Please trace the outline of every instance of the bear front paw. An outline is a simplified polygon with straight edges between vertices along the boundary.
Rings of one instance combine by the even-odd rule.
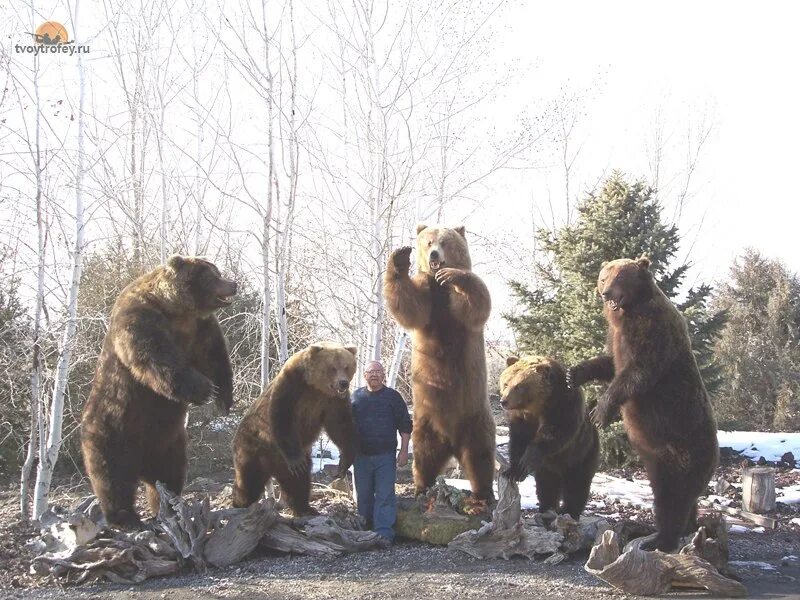
[[[500,473],[510,481],[517,482],[525,481],[529,474],[528,470],[523,465],[519,464],[520,463],[510,466]]]
[[[449,268],[441,268],[436,271],[435,278],[438,284],[441,285],[449,284],[454,285],[458,283],[462,278],[464,273],[461,269]]]
[[[615,420],[617,411],[612,408],[609,402],[603,400],[606,399],[602,398],[601,399],[594,408],[590,411],[589,415],[592,422],[599,428],[604,428],[611,424]]]
[[[569,389],[576,389],[582,385],[579,375],[579,367],[575,366],[567,368],[566,379],[566,384]]]
[[[293,456],[291,455],[287,457],[287,467],[290,473],[295,477],[303,475],[310,471],[309,459],[305,456]]]
[[[413,248],[407,246],[398,249],[392,252],[390,260],[394,268],[400,273],[407,273],[411,266],[410,256]]]
[[[218,389],[211,380],[195,370],[191,370],[182,385],[179,385],[176,391],[176,400],[197,405],[203,405],[216,399],[218,395]]]

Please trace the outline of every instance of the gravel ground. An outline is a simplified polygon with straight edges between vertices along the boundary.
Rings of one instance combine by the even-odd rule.
[[[27,573],[30,555],[23,545],[34,531],[18,526],[18,491],[14,482],[0,487],[0,599],[146,599],[199,600],[228,598],[315,599],[452,598],[555,598],[562,600],[614,597],[634,598],[617,591],[584,571],[583,566],[588,554],[578,554],[557,566],[520,559],[508,560],[480,560],[442,548],[414,542],[399,542],[386,551],[361,553],[330,559],[261,554],[226,569],[214,569],[203,575],[188,572],[178,576],[151,580],[137,586],[103,583],[63,589],[34,578]],[[790,524],[790,518],[800,516],[793,507],[791,513],[782,514],[778,531],[730,533],[730,561],[741,561],[734,566],[753,598],[800,599],[800,527]],[[85,481],[59,487],[56,502],[70,507],[88,491]],[[652,520],[652,513],[618,505],[608,509],[621,513],[621,517],[647,522]],[[719,474],[734,480],[736,469],[732,466],[720,468]],[[706,594],[680,593],[675,597],[708,598]],[[766,563],[771,569],[741,563],[751,561]],[[790,483],[795,482],[800,472],[794,471]],[[221,474],[211,479],[224,482]],[[405,490],[404,483],[398,486],[399,491]],[[633,474],[620,472],[620,477]]]
[[[131,598],[144,599],[200,600],[226,598],[315,599],[462,598],[536,598],[581,599],[611,597],[634,598],[612,589],[583,570],[584,555],[556,566],[524,560],[477,560],[462,554],[418,543],[398,543],[388,551],[357,554],[335,559],[322,559],[305,557],[261,556],[225,569],[214,570],[205,575],[190,574],[150,581],[135,587],[104,584],[64,589],[45,587],[22,590],[6,590],[8,599],[105,598],[120,600]],[[752,598],[800,598],[800,563],[781,565],[781,558],[789,554],[800,556],[800,536],[777,533],[731,536],[732,560],[759,560],[776,565],[774,572],[756,568],[738,568]],[[681,593],[678,597],[709,597],[704,595]]]

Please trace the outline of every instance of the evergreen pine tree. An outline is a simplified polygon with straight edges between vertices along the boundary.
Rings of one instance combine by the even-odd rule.
[[[605,347],[606,325],[596,290],[597,278],[603,262],[621,258],[636,258],[644,254],[650,258],[652,271],[660,288],[671,299],[675,299],[690,264],[673,265],[681,238],[676,226],[665,223],[654,189],[642,182],[629,183],[620,172],[614,172],[597,193],[592,193],[579,205],[577,221],[555,231],[539,230],[545,257],[534,265],[539,278],[537,287],[531,288],[519,282],[511,282],[512,289],[522,308],[522,313],[505,316],[516,333],[521,350],[555,356],[569,365],[602,353]],[[719,384],[718,368],[713,361],[713,342],[724,324],[725,312],[709,310],[711,286],[702,285],[688,290],[685,300],[677,305],[686,318],[695,353],[707,387],[711,393]]]

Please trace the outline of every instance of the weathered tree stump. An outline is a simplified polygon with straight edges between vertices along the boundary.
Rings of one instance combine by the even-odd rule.
[[[775,509],[776,503],[775,476],[775,470],[771,467],[752,467],[743,469],[742,479],[743,497],[743,510],[756,513],[764,513]]]

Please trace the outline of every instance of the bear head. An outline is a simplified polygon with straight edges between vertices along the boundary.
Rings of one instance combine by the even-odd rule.
[[[218,268],[212,263],[201,258],[173,255],[159,274],[155,293],[177,311],[210,314],[216,310],[230,305],[238,287],[236,282],[223,278]]]
[[[355,346],[346,346],[333,342],[319,342],[311,345],[306,349],[303,358],[304,375],[307,383],[327,396],[348,396],[350,383],[356,371],[356,358],[357,350]]]
[[[637,260],[625,259],[618,259],[603,264],[599,275],[597,288],[599,294],[610,310],[628,309],[648,301],[653,297],[654,283],[652,275],[649,269],[650,261],[645,255]]]
[[[507,410],[520,410],[532,415],[538,416],[543,412],[555,389],[565,387],[566,373],[563,367],[555,361],[546,357],[538,356],[531,356],[523,358],[512,356],[507,358],[507,367],[501,374],[499,382],[500,386],[501,406]]]
[[[465,233],[465,227],[461,226],[453,229],[437,226],[428,226],[420,223],[417,227],[417,263],[419,272],[426,273],[433,275],[438,270],[445,267],[471,270],[471,260]]]

